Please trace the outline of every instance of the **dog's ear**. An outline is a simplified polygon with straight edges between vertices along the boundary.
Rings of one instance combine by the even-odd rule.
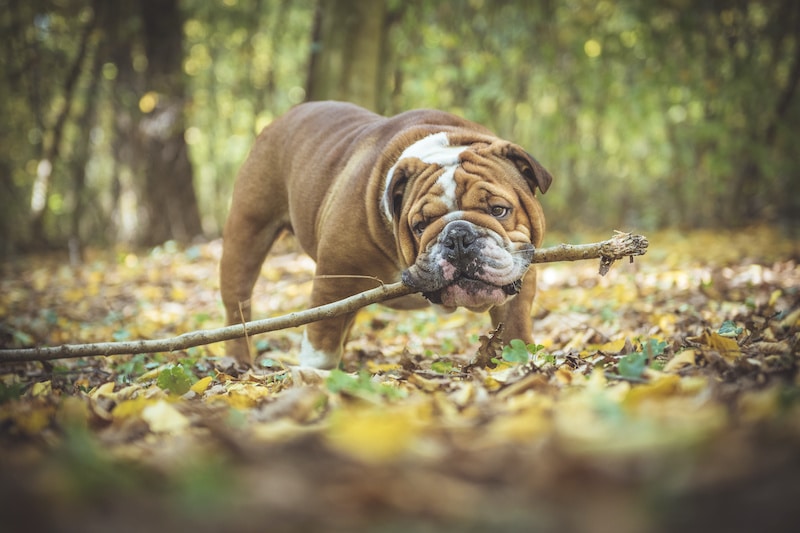
[[[388,191],[391,197],[391,211],[394,219],[399,217],[401,213],[403,199],[405,195],[405,191],[409,178],[408,174],[404,168],[396,168],[390,187],[390,191]]]
[[[549,189],[553,179],[551,174],[530,154],[520,147],[512,144],[508,148],[507,156],[515,165],[523,176],[529,181],[532,190],[538,187],[543,194]]]
[[[397,220],[401,214],[403,198],[405,194],[405,190],[409,180],[409,175],[406,169],[401,165],[395,165],[390,171],[386,178],[387,182],[385,186],[381,207],[385,217],[391,222]]]
[[[407,158],[398,162],[392,167],[387,175],[382,204],[382,208],[385,216],[390,221],[398,220],[401,214],[403,206],[403,202],[409,182],[415,179],[426,172],[432,172],[439,166],[428,164],[417,158]]]

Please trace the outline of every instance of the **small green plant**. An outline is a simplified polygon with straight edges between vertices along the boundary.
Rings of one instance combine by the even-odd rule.
[[[743,332],[743,328],[736,326],[735,322],[729,320],[725,320],[718,330],[718,335],[725,337],[730,337],[735,338]]]
[[[647,364],[647,355],[643,352],[634,352],[623,357],[618,363],[618,371],[620,376],[630,379],[637,379],[641,377]]]
[[[629,354],[620,359],[617,366],[618,372],[621,377],[635,380],[641,378],[648,363],[653,362],[656,357],[662,354],[668,345],[666,341],[659,341],[655,339],[650,339],[647,343],[643,345],[642,351]]]
[[[159,373],[156,382],[159,387],[172,393],[178,395],[182,395],[189,391],[189,390],[196,379],[192,373],[186,371],[181,364],[169,366]]]
[[[446,374],[450,373],[453,369],[453,361],[445,359],[441,359],[436,361],[431,364],[431,370],[440,374]]]
[[[140,375],[145,372],[146,368],[147,358],[147,354],[136,354],[125,360],[116,364],[115,367],[115,371],[117,375],[117,381],[120,383],[129,383],[133,380],[135,376]]]
[[[519,363],[523,364],[528,362],[537,357],[537,354],[544,349],[544,346],[536,344],[526,344],[520,339],[512,339],[509,344],[503,347],[501,356],[504,361],[511,363]]]
[[[329,391],[334,393],[345,392],[358,397],[367,397],[382,396],[391,399],[400,398],[405,396],[404,391],[381,383],[373,382],[369,373],[365,371],[361,371],[356,377],[338,369],[333,369],[325,382]]]
[[[24,390],[25,385],[22,383],[14,383],[6,384],[0,382],[0,405],[8,401],[18,399],[22,394]]]

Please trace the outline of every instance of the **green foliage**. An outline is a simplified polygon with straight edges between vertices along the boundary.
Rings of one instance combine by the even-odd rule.
[[[724,337],[736,337],[743,332],[743,327],[737,327],[735,322],[729,320],[725,320],[718,330],[718,334]]]
[[[446,374],[450,373],[453,369],[453,361],[445,359],[441,359],[436,361],[431,364],[431,370],[438,373],[442,374]]]
[[[630,379],[636,379],[640,378],[646,367],[648,356],[643,352],[634,352],[623,357],[618,363],[618,371],[620,376]]]
[[[527,363],[542,350],[543,350],[544,346],[535,344],[526,344],[520,339],[512,339],[509,344],[503,347],[501,358],[507,362],[514,363]]]
[[[24,383],[15,382],[8,384],[0,382],[0,404],[13,400],[17,399],[21,396],[23,392],[25,387]]]
[[[114,368],[118,381],[122,383],[129,383],[136,377],[144,372],[148,358],[147,354],[135,354],[129,358],[117,363]]]
[[[634,380],[641,378],[644,371],[647,366],[648,362],[652,362],[658,356],[663,354],[668,344],[663,341],[659,341],[655,339],[650,339],[647,343],[643,345],[642,351],[629,354],[623,357],[618,363],[618,372],[621,377]]]
[[[182,364],[168,366],[159,373],[156,382],[159,387],[172,393],[178,395],[182,395],[189,391],[192,385],[196,380],[193,374],[185,370]]]
[[[333,369],[326,380],[326,385],[329,391],[335,393],[343,392],[360,397],[371,397],[378,396],[390,399],[405,397],[405,392],[401,390],[382,383],[373,381],[371,375],[365,371],[361,371],[356,377],[338,369]]]
[[[379,46],[387,51],[379,84],[381,114],[393,114],[414,108],[435,107],[461,114],[528,148],[557,178],[546,199],[552,226],[607,226],[730,225],[765,217],[792,220],[800,210],[800,183],[795,178],[800,115],[795,64],[797,54],[794,0],[713,3],[645,2],[630,0],[555,2],[387,2],[387,29]],[[9,50],[0,84],[0,110],[6,127],[0,130],[0,169],[8,176],[0,202],[0,231],[12,244],[32,241],[28,220],[34,181],[65,102],[70,105],[49,183],[44,232],[55,245],[77,230],[82,240],[100,242],[124,238],[118,218],[135,217],[140,207],[119,199],[137,199],[136,166],[124,158],[128,132],[120,131],[122,124],[135,124],[142,114],[141,70],[145,68],[135,4],[120,4],[119,28],[99,28],[83,61],[76,64],[91,8],[84,2],[19,3],[0,14]],[[234,176],[258,131],[292,106],[305,100],[316,1],[277,0],[224,2],[184,1],[180,3],[184,21],[181,81],[186,91],[186,140],[194,169],[195,185],[205,227],[218,234],[226,214]],[[129,57],[137,70],[127,79],[117,57]],[[71,92],[65,88],[74,67],[79,75]],[[107,54],[129,44],[131,54]],[[99,69],[93,71],[92,57],[100,53]],[[197,249],[189,248],[185,259],[193,261]],[[582,206],[577,221],[573,206]]]

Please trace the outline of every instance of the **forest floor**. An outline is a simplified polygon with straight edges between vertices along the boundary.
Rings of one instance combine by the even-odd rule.
[[[736,232],[665,232],[649,235],[650,251],[632,264],[621,260],[606,277],[598,277],[596,261],[539,266],[539,291],[533,312],[536,346],[498,347],[488,317],[462,311],[442,316],[432,311],[396,312],[374,305],[359,313],[341,370],[316,374],[293,369],[302,328],[264,334],[255,339],[260,356],[255,370],[239,371],[219,344],[170,353],[0,364],[0,528],[4,531],[369,531],[373,532],[494,531],[634,532],[655,531],[793,531],[800,516],[800,243],[761,228]],[[168,245],[144,253],[93,251],[81,266],[70,266],[63,257],[28,257],[0,266],[0,348],[167,337],[223,325],[217,284],[220,241],[186,248]],[[257,319],[305,308],[314,265],[284,237],[267,260],[253,300]],[[608,235],[570,236],[574,244],[605,239]]]

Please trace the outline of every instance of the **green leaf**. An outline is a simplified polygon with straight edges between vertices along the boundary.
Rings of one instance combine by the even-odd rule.
[[[4,403],[8,401],[17,399],[21,396],[25,386],[23,383],[15,383],[7,384],[0,382],[0,404]]]
[[[30,346],[34,344],[33,338],[27,333],[23,331],[17,330],[13,330],[12,335],[17,344],[21,346]]]
[[[433,362],[431,365],[431,370],[438,373],[443,374],[447,374],[453,370],[453,362],[449,360],[443,359]]]
[[[136,354],[126,360],[115,365],[115,370],[117,374],[117,380],[122,383],[130,382],[133,376],[144,373],[146,367],[145,365],[147,357],[145,354]]]
[[[505,361],[513,363],[527,363],[530,359],[530,353],[528,350],[528,346],[520,339],[512,339],[509,344],[503,347],[502,353],[502,357]]]
[[[329,391],[335,393],[345,391],[349,391],[351,392],[358,387],[358,378],[338,369],[332,369],[326,381],[326,385]]]
[[[667,341],[659,341],[655,339],[650,339],[647,344],[643,346],[643,351],[647,356],[647,358],[651,360],[658,356],[663,354],[668,345]]]
[[[259,366],[263,368],[281,368],[281,364],[280,362],[270,358],[262,358],[259,362]]]
[[[725,337],[736,337],[742,333],[743,329],[742,327],[737,327],[734,321],[729,320],[725,320],[718,330],[718,335]]]
[[[158,374],[157,385],[163,389],[178,395],[182,395],[189,391],[193,382],[192,375],[187,372],[180,364],[168,367]]]
[[[402,397],[406,394],[402,390],[380,383],[373,382],[369,373],[365,371],[360,372],[358,376],[353,376],[345,372],[338,369],[333,369],[330,373],[326,381],[326,385],[329,391],[336,393],[345,392],[357,397],[366,397],[383,396],[389,398],[395,398]]]
[[[648,358],[644,352],[635,352],[623,357],[618,364],[618,369],[620,376],[627,378],[635,379],[640,377],[644,371]]]

